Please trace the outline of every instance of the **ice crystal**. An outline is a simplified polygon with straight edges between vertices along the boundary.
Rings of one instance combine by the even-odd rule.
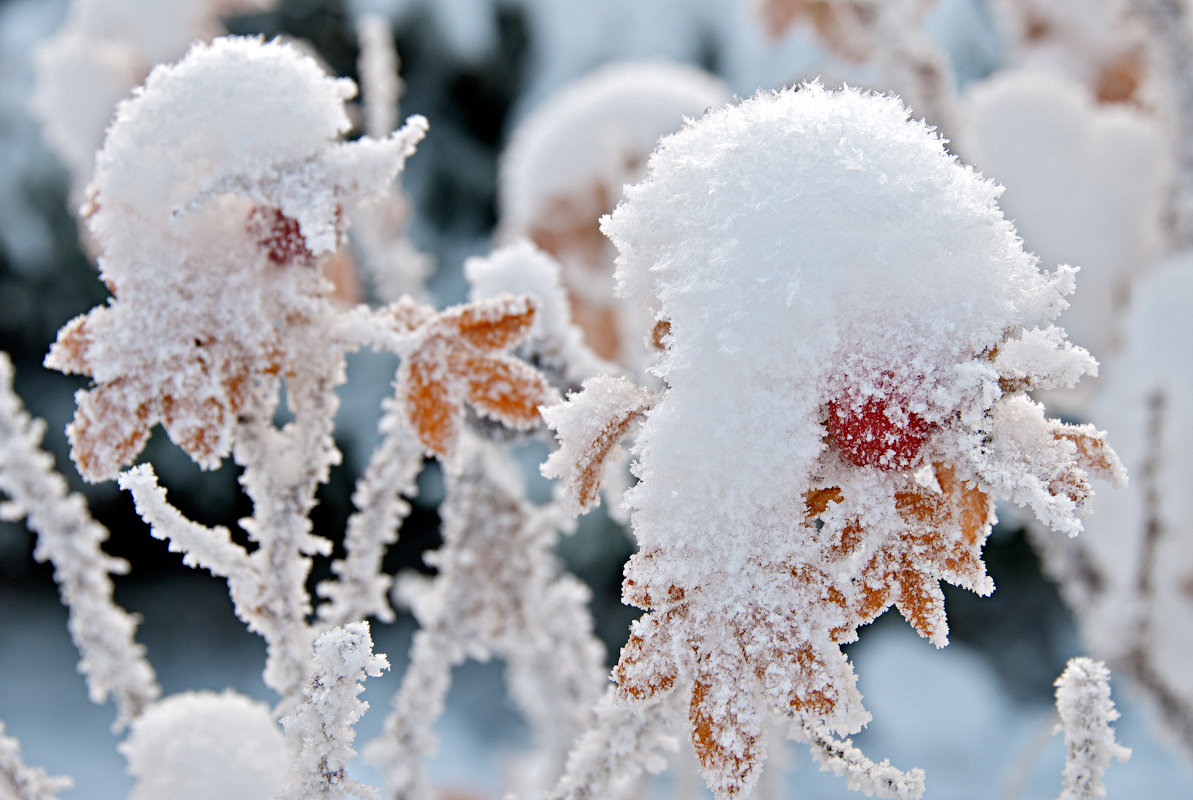
[[[713,113],[660,143],[642,180],[602,225],[619,250],[618,289],[632,301],[650,307],[667,332],[656,369],[667,387],[645,414],[635,447],[637,486],[627,495],[639,551],[626,566],[623,599],[650,612],[635,624],[615,672],[623,699],[644,702],[681,689],[689,699],[689,731],[707,782],[720,798],[738,795],[755,781],[771,713],[779,710],[843,734],[856,731],[868,718],[841,646],[892,603],[923,636],[941,647],[948,639],[940,579],[986,594],[993,588],[980,557],[998,495],[1030,506],[1049,526],[1069,534],[1079,530],[1092,472],[1121,478],[1118,461],[1095,430],[1047,420],[1024,389],[1047,382],[1070,383],[1094,369],[1093,359],[1050,324],[1074,287],[1071,267],[1044,274],[997,208],[998,188],[955,160],[924,124],[912,122],[898,99],[806,86],[757,96]],[[574,463],[553,470],[583,474],[607,444],[606,426],[572,433],[578,413],[550,409]],[[610,425],[632,413],[635,401],[605,414]]]

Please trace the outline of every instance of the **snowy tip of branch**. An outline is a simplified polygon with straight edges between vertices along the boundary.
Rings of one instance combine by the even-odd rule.
[[[1106,796],[1102,777],[1112,758],[1125,763],[1132,751],[1117,742],[1110,724],[1120,717],[1110,696],[1110,672],[1103,663],[1084,657],[1077,657],[1069,660],[1064,671],[1056,681],[1056,704],[1061,720],[1058,730],[1064,732],[1066,748],[1063,788],[1058,800],[1093,800]]]

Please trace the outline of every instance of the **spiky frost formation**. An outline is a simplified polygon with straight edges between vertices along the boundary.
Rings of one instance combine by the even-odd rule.
[[[623,599],[651,612],[635,625],[616,672],[624,698],[646,700],[692,682],[689,718],[692,739],[709,784],[722,799],[746,790],[756,778],[772,708],[823,721],[835,732],[854,732],[868,719],[841,645],[893,603],[923,636],[941,647],[948,639],[939,579],[985,594],[993,589],[979,554],[993,520],[992,495],[1030,506],[1047,525],[1072,535],[1080,529],[1090,470],[1121,479],[1121,467],[1097,430],[1050,421],[1024,390],[1071,383],[1096,368],[1093,359],[1050,324],[1074,286],[1073,268],[1043,274],[997,207],[998,188],[955,160],[927,126],[911,121],[899,99],[810,86],[764,94],[712,113],[659,144],[643,180],[602,225],[618,248],[618,288],[630,301],[650,306],[669,330],[656,368],[668,387],[645,417],[636,447],[638,484],[628,495],[639,552],[627,565]]]
[[[328,285],[313,266],[314,259],[335,249],[341,236],[343,202],[379,193],[388,186],[426,129],[421,117],[383,141],[335,142],[350,126],[342,103],[356,92],[351,81],[328,78],[314,61],[287,45],[244,38],[226,38],[195,47],[179,64],[155,69],[142,89],[120,106],[98,159],[86,215],[101,254],[100,274],[115,298],[64,326],[46,362],[51,368],[92,376],[96,387],[77,395],[78,409],[70,431],[73,457],[87,480],[110,479],[139,453],[153,425],[161,421],[174,441],[203,467],[214,467],[231,449],[231,432],[239,415],[270,410],[277,378],[337,356],[344,344],[330,340],[325,353],[311,353],[308,331],[329,330]]]

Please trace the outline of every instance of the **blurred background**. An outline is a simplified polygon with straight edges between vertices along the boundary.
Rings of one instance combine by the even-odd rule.
[[[373,13],[388,21],[400,61],[401,115],[425,114],[431,129],[400,181],[409,201],[408,241],[434,265],[426,288],[438,308],[464,299],[463,262],[490,251],[502,223],[500,160],[521,125],[574,81],[611,62],[650,59],[693,65],[722,80],[726,93],[739,96],[812,78],[881,88],[897,72],[850,56],[831,24],[814,25],[818,3],[790,3],[793,21],[782,25],[745,0],[282,0],[275,3],[225,1],[213,23],[227,32],[305,41],[333,73],[358,79],[358,18]],[[117,582],[117,600],[144,618],[140,634],[167,692],[229,686],[269,700],[259,675],[263,648],[234,618],[223,583],[189,570],[147,531],[115,484],[83,485],[69,461],[64,433],[81,381],[45,370],[40,364],[61,325],[108,297],[80,240],[77,218],[78,189],[69,164],[51,146],[30,109],[35,85],[34,52],[77,14],[65,0],[1,0],[0,5],[0,348],[13,356],[17,391],[33,414],[48,421],[47,449],[113,535],[106,549],[132,563],[131,573]],[[985,552],[997,592],[985,599],[945,586],[953,643],[939,654],[891,613],[866,630],[850,651],[875,722],[858,740],[870,756],[928,770],[928,798],[1051,797],[1060,779],[1061,742],[1052,736],[1052,683],[1069,657],[1086,652],[1076,624],[1044,570],[1015,509],[1006,508]],[[22,525],[0,523],[0,717],[23,743],[25,760],[77,779],[67,797],[121,797],[130,785],[108,727],[111,710],[88,705],[48,566],[34,563],[32,535]],[[437,767],[440,781],[486,797],[498,792],[503,754],[519,743],[520,725],[501,687],[500,665],[467,665],[457,677]],[[958,98],[1008,66],[1065,61],[1058,56],[1023,56],[1029,36],[1008,26],[1015,15],[981,0],[924,2],[920,31],[945,59]],[[353,360],[336,437],[346,458],[321,492],[315,531],[337,540],[351,509],[350,492],[376,440],[375,426],[396,365],[388,358],[363,353]],[[633,549],[630,535],[598,509],[561,546],[566,565],[593,588],[596,623],[613,663],[635,611],[620,604],[621,566]],[[1110,768],[1111,796],[1192,797],[1193,770],[1154,728],[1154,711],[1117,682],[1114,696],[1123,712],[1118,739],[1137,751],[1130,764]],[[200,523],[232,525],[249,512],[231,466],[204,474],[157,432],[147,450],[178,508]],[[387,570],[424,569],[420,555],[438,543],[437,504],[442,492],[437,468],[427,464],[413,512],[387,559]],[[982,135],[978,101],[959,101],[923,111],[951,137],[994,160],[1007,140]],[[844,781],[818,773],[805,754],[794,750],[773,762],[795,797],[847,797]],[[400,672],[412,622],[375,630],[378,651],[388,652],[395,675],[370,682],[367,699],[383,708]],[[1124,258],[1130,272],[1158,258],[1159,247],[1143,232]],[[544,500],[550,490],[533,469],[547,449],[532,442],[524,454],[532,495]],[[1033,199],[1017,197],[1014,178],[1038,168],[1003,161],[1008,194],[1030,218]],[[1081,253],[1060,253],[1044,232],[1036,245],[1048,268],[1061,261],[1086,262]],[[142,13],[151,39],[153,3],[123,2],[128,14]],[[1116,102],[1135,108],[1147,102],[1129,86]],[[361,724],[362,742],[378,729],[380,713]],[[1081,419],[1086,405],[1072,399],[1068,415]],[[1127,185],[1104,191],[1131,196]],[[1154,171],[1145,157],[1135,172]]]

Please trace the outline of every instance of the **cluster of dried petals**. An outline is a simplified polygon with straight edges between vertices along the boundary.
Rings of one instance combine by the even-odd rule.
[[[1074,269],[1042,273],[997,207],[998,188],[961,164],[895,98],[807,87],[765,94],[717,111],[662,142],[646,174],[603,226],[619,250],[618,277],[622,291],[666,321],[665,350],[654,367],[667,387],[648,409],[629,396],[582,429],[573,423],[599,384],[544,415],[560,429],[566,454],[550,471],[561,476],[590,474],[621,420],[641,413],[634,470],[640,481],[626,496],[640,550],[626,565],[623,600],[650,612],[635,624],[616,671],[622,698],[640,703],[677,690],[689,692],[689,729],[707,783],[721,799],[746,791],[758,775],[768,720],[776,709],[839,733],[855,732],[868,718],[842,645],[891,605],[938,647],[948,642],[941,579],[986,595],[993,587],[980,558],[998,497],[1029,506],[1048,526],[1071,535],[1080,529],[1092,475],[1123,478],[1117,459],[1096,429],[1048,420],[1027,389],[1071,385],[1097,365],[1051,324],[1074,286]],[[572,492],[588,497],[586,480],[571,480]]]
[[[1110,0],[1093,4],[1063,0],[999,0],[992,5],[1002,28],[1012,60],[1020,65],[1038,65],[1050,69],[1058,69],[1081,82],[1100,103],[1145,105],[1149,75],[1148,56],[1143,28],[1131,3],[1124,0]]]
[[[806,23],[812,26],[818,37],[842,59],[855,62],[863,61],[872,55],[874,44],[873,29],[880,13],[884,0],[757,0],[755,9],[768,35],[775,40],[782,38],[797,24]],[[916,0],[920,5],[929,6],[935,0]]]
[[[349,81],[327,77],[314,61],[287,45],[227,37],[195,48],[179,64],[156,68],[142,89],[121,105],[99,154],[86,217],[100,253],[100,273],[113,296],[109,303],[69,322],[46,358],[47,367],[92,377],[93,387],[79,393],[75,419],[69,430],[74,460],[87,480],[108,480],[138,455],[154,425],[161,423],[171,438],[204,468],[214,467],[229,451],[239,418],[271,414],[279,380],[310,359],[303,330],[331,327],[330,285],[317,270],[316,259],[335,250],[342,236],[344,202],[377,194],[387,188],[426,129],[418,118],[386,140],[336,141],[350,127],[343,103],[356,91]],[[347,346],[331,337],[326,346],[339,352]]]
[[[627,62],[603,67],[567,86],[519,124],[502,159],[500,174],[501,235],[508,240],[523,235],[560,262],[574,320],[583,331],[587,345],[602,358],[625,365],[638,363],[649,321],[615,298],[612,276],[614,250],[599,230],[599,219],[615,207],[623,184],[639,179],[647,157],[659,138],[678,129],[685,117],[694,117],[728,99],[729,91],[718,79],[694,67],[663,62]]]
[[[400,329],[404,326],[416,342],[406,356],[398,373],[398,394],[413,429],[427,450],[448,463],[452,463],[465,420],[464,401],[481,414],[514,429],[528,430],[540,424],[539,406],[552,404],[559,396],[537,369],[505,352],[529,335],[536,311],[531,297],[507,295],[448,308],[439,314],[420,312],[409,303],[397,305],[391,315]]]

